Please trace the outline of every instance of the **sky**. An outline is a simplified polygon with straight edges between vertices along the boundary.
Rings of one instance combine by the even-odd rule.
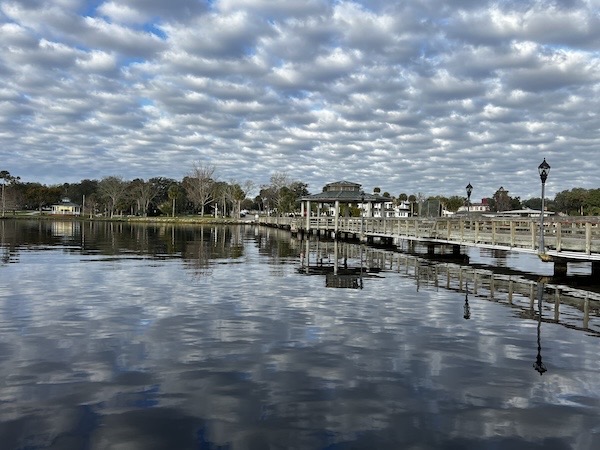
[[[324,184],[341,180],[360,183],[367,192],[377,187],[392,194],[465,195],[465,185],[473,184],[472,200],[491,196],[501,186],[522,199],[541,196],[541,184],[537,168],[545,157],[552,168],[545,187],[548,198],[573,187],[600,188],[597,177],[600,161],[600,0],[507,1],[463,0],[348,1],[306,0],[130,0],[126,1],[40,0],[0,1],[0,167],[25,181],[52,184],[115,176],[125,179],[167,177],[182,180],[195,166],[214,166],[218,180],[268,184],[272,174],[285,173],[290,179],[306,182],[311,193],[320,192]]]

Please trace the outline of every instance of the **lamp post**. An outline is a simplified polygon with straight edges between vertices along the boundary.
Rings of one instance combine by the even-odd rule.
[[[543,162],[538,166],[538,171],[540,176],[542,188],[541,189],[541,201],[540,224],[540,232],[538,254],[545,254],[544,231],[544,221],[545,199],[545,183],[551,168],[544,158]]]
[[[470,213],[470,199],[473,188],[473,187],[470,183],[466,186],[467,198],[467,210],[468,216]]]
[[[361,236],[361,242],[362,242],[364,234],[364,222],[365,206],[364,208],[365,195],[364,191],[361,191],[361,228],[360,232]]]

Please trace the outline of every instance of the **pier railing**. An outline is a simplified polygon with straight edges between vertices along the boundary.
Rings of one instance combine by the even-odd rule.
[[[415,240],[439,243],[476,246],[534,252],[538,252],[540,225],[537,218],[437,218],[433,219],[403,218],[337,218],[327,217],[310,217],[307,222],[306,217],[261,217],[258,222],[268,225],[291,229],[298,232],[323,234],[328,233],[348,234],[357,236]],[[569,218],[548,218],[544,223],[544,238],[547,254],[572,259],[600,260],[600,221],[596,218]]]

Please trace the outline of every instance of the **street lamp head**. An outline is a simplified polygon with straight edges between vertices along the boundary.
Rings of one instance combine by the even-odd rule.
[[[466,187],[467,196],[470,197],[473,189],[473,186],[469,183]]]
[[[538,166],[538,170],[542,183],[545,183],[546,181],[551,168],[544,158],[543,162]]]

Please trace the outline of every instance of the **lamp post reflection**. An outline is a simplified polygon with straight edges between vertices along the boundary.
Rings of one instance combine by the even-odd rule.
[[[465,287],[465,294],[464,313],[464,319],[468,320],[471,316],[470,310],[470,306],[468,302],[468,280]]]
[[[542,308],[542,304],[544,289],[544,282],[538,282],[537,290],[538,308],[537,340],[537,353],[536,360],[533,364],[534,369],[541,375],[547,371],[547,369],[542,361],[541,350],[541,330]]]

